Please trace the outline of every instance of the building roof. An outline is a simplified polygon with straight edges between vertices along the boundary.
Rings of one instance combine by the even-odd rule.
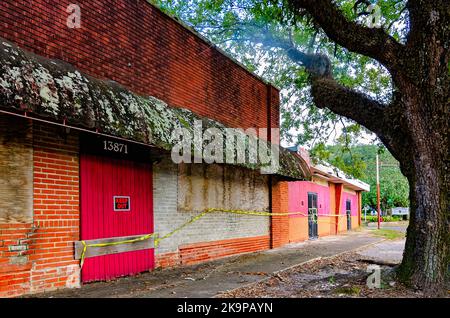
[[[226,126],[214,120],[199,116],[189,110],[171,107],[162,101],[152,97],[146,97],[135,94],[113,81],[103,81],[84,74],[70,64],[57,60],[48,59],[23,50],[15,45],[0,38],[0,107],[9,111],[18,112],[27,112],[34,116],[42,117],[54,123],[62,123],[101,132],[110,136],[123,138],[153,146],[167,151],[171,150],[175,143],[172,136],[173,130],[183,128],[192,131],[194,121],[201,121],[204,129],[211,128],[218,128],[224,135]],[[296,179],[309,178],[309,170],[298,157],[280,146],[280,168],[277,174],[283,176]],[[237,163],[237,165],[256,170],[266,166],[258,161],[256,164],[248,163]]]
[[[370,185],[360,180],[351,177],[347,175],[341,170],[334,166],[328,163],[323,161],[318,163],[313,163],[310,158],[308,151],[301,147],[297,146],[287,148],[291,151],[295,153],[304,160],[305,163],[309,168],[312,176],[327,180],[328,182],[343,184],[347,187],[356,191],[370,191]]]
[[[315,164],[311,166],[312,175],[320,178],[328,180],[330,182],[337,183],[341,183],[351,189],[358,191],[370,191],[370,185],[362,181],[348,176],[341,170],[327,163],[318,163],[320,164]]]

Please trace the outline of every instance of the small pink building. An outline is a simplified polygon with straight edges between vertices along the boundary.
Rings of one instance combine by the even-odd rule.
[[[312,178],[310,181],[296,181],[287,183],[288,207],[289,212],[287,238],[288,242],[296,242],[328,235],[336,234],[350,230],[360,226],[361,206],[361,192],[370,190],[370,186],[363,182],[350,178],[337,168],[325,163],[321,164],[312,164],[306,151],[301,148],[297,153],[310,167]]]

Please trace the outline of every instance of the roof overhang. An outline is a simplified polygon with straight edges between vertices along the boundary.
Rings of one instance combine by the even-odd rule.
[[[348,188],[357,191],[370,191],[370,185],[357,179],[354,179],[347,176],[340,170],[330,165],[317,164],[311,166],[311,172],[313,176],[326,180],[333,183],[342,184]]]
[[[32,117],[43,118],[50,123],[69,125],[87,130],[152,146],[171,152],[174,145],[173,133],[174,129],[186,129],[192,133],[195,121],[201,121],[203,131],[209,128],[215,128],[221,131],[225,139],[227,126],[214,120],[200,116],[186,109],[171,107],[162,101],[152,97],[146,97],[135,94],[115,82],[100,80],[85,74],[69,64],[62,61],[45,58],[26,51],[7,41],[0,38],[0,108],[12,113],[27,113]],[[281,147],[254,137],[259,142],[265,142],[268,150],[275,146],[279,151],[279,169],[273,174],[293,179],[302,180],[310,178],[309,168],[299,156]],[[254,170],[263,170],[268,166],[260,162],[259,156],[254,163],[232,163]]]

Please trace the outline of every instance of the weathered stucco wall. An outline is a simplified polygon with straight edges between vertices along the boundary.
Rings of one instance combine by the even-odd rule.
[[[161,236],[165,235],[208,208],[236,209],[258,211],[268,211],[269,207],[268,177],[250,170],[218,165],[184,164],[177,167],[169,159],[154,165],[154,209],[155,231]],[[269,217],[261,216],[250,216],[225,213],[211,213],[189,225],[168,239],[162,241],[155,254],[160,254],[177,251],[180,246],[201,242],[209,242],[230,239],[263,236],[269,236]]]
[[[267,177],[249,170],[222,165],[183,164],[179,166],[179,186],[178,207],[180,211],[201,211],[208,208],[218,208],[235,209],[259,211],[268,211],[269,206],[268,197],[268,184]]]
[[[9,117],[0,114],[0,223],[28,223],[32,222],[33,216],[33,161],[32,138],[32,128],[29,121],[22,119]]]

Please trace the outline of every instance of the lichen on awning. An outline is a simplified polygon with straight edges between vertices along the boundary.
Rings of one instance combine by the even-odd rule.
[[[152,145],[165,150],[170,151],[176,141],[172,139],[172,132],[176,129],[184,128],[191,129],[195,120],[201,120],[203,129],[216,128],[223,130],[227,127],[214,120],[202,117],[186,109],[170,107],[164,102],[153,97],[144,97],[133,93],[117,83],[112,81],[103,81],[84,74],[69,64],[61,61],[48,59],[23,50],[11,43],[0,38],[0,107],[12,111],[26,111],[59,123],[64,120],[68,124],[98,131],[106,134]],[[276,174],[297,179],[309,177],[309,170],[299,158],[285,149],[280,147],[280,168]],[[238,165],[253,169],[261,169],[262,164],[239,163]]]

